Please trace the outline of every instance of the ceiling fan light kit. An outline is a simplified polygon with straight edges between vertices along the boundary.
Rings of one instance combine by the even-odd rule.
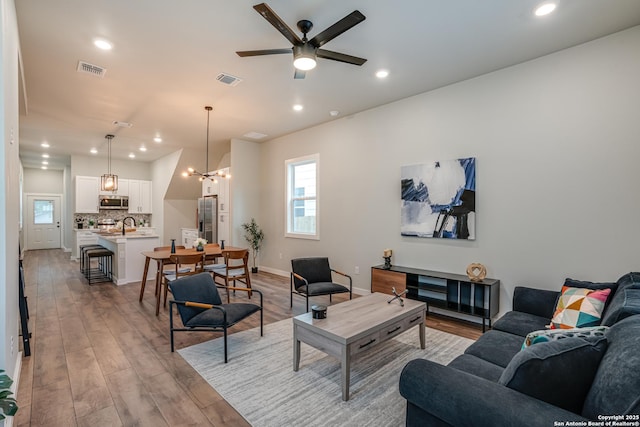
[[[270,49],[246,51],[236,51],[237,55],[241,57],[257,56],[293,53],[295,70],[294,79],[305,79],[305,71],[315,68],[317,57],[360,66],[365,63],[366,59],[324,49],[320,49],[321,46],[365,20],[365,16],[357,10],[346,16],[309,40],[307,38],[307,33],[314,27],[310,20],[300,20],[297,24],[298,29],[304,34],[301,39],[265,2],[252,7],[274,27],[293,45],[291,49]]]

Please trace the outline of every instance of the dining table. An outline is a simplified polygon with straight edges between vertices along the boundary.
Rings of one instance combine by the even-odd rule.
[[[189,255],[204,252],[207,258],[211,258],[222,257],[223,251],[235,251],[244,250],[245,248],[227,246],[223,249],[217,244],[204,245],[204,251],[199,251],[195,248],[189,248],[177,249],[172,253],[170,249],[166,250],[150,251],[144,251],[140,253],[145,257],[145,262],[140,291],[139,301],[142,302],[147,279],[147,276],[151,260],[155,260],[157,264],[155,298],[156,296],[156,316],[159,316],[159,311],[161,296],[161,283],[164,264],[170,261],[171,255]]]

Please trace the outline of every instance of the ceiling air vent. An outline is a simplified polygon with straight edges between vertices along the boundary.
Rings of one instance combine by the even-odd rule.
[[[93,75],[98,77],[103,78],[106,72],[105,68],[95,65],[86,62],[80,61],[78,63],[77,72],[85,73]]]
[[[230,86],[235,86],[243,80],[239,78],[228,74],[222,73],[215,78],[220,82]]]

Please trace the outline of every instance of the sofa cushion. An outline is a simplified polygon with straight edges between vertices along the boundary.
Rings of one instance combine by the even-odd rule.
[[[494,382],[498,381],[504,370],[504,368],[469,354],[462,354],[448,364],[448,366]]]
[[[511,311],[508,312],[493,324],[493,329],[524,337],[530,332],[543,329],[549,325],[550,321],[550,317],[543,317],[518,311]]]
[[[608,414],[624,415],[640,413],[640,315],[635,315],[622,320],[611,327],[607,335],[608,343],[608,348],[602,360],[586,399],[582,413],[587,418],[597,419],[597,415]]]
[[[498,382],[510,388],[535,398],[575,413],[580,413],[607,345],[607,339],[603,337],[596,342],[591,342],[578,338],[573,337],[528,347],[515,356],[506,368]]]
[[[599,325],[600,323],[605,303],[612,289],[593,290],[582,288],[574,288],[563,286],[561,295],[558,300],[555,313],[551,320],[551,329],[569,329],[579,327],[586,327]]]
[[[490,330],[484,334],[474,343],[465,350],[465,354],[472,355],[501,367],[505,368],[516,354],[520,352],[523,339],[523,337],[505,332],[494,330]]]
[[[606,332],[609,328],[606,326],[596,326],[592,327],[567,329],[547,329],[531,332],[526,336],[522,347],[523,349],[531,345],[572,337],[581,338],[590,341],[596,341],[605,336]]]
[[[607,311],[602,318],[601,324],[607,326],[611,326],[620,321],[634,314],[640,314],[640,288],[625,287],[618,290],[612,299]]]
[[[603,314],[606,313],[609,304],[610,304],[612,297],[616,292],[618,287],[618,282],[595,282],[572,279],[573,278],[566,278],[565,281],[564,286],[576,288],[584,288],[593,290],[612,289],[609,297],[605,303]]]

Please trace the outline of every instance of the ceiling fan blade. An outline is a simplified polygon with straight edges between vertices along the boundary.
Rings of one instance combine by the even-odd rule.
[[[241,51],[236,51],[237,55],[241,57],[258,56],[264,55],[285,54],[292,54],[292,48],[285,48],[283,49],[267,49],[263,50]]]
[[[320,47],[331,40],[358,24],[366,19],[366,17],[362,13],[356,10],[345,17],[312,38],[309,42],[316,47]]]
[[[300,70],[295,68],[294,79],[304,79],[306,75],[306,71]]]
[[[288,27],[280,17],[265,3],[261,3],[252,7],[260,14],[286,38],[294,45],[302,44],[302,40],[294,33],[292,29]]]
[[[364,64],[367,60],[367,59],[357,57],[337,52],[327,50],[323,49],[318,49],[316,53],[316,57],[338,61],[346,63],[360,66]]]

